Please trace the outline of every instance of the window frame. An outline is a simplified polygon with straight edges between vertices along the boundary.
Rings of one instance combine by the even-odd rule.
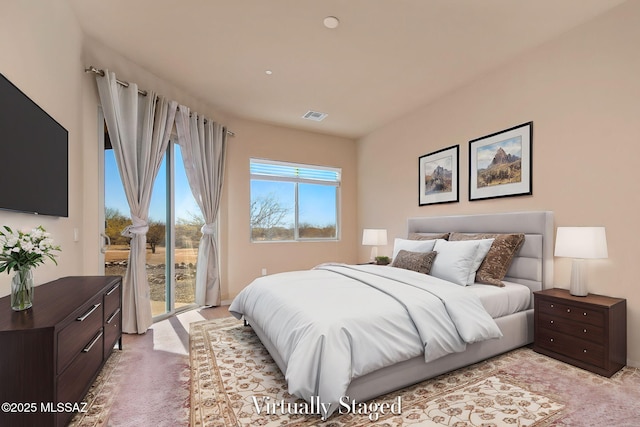
[[[251,183],[255,180],[281,182],[294,184],[294,223],[293,225],[294,233],[293,239],[277,240],[254,240],[251,222],[249,220],[249,238],[251,243],[280,243],[303,242],[336,242],[341,240],[341,196],[342,168],[319,165],[315,165],[293,162],[281,161],[252,157],[249,162],[250,180],[250,205],[252,198]],[[335,187],[335,208],[336,230],[335,237],[325,238],[318,237],[312,238],[299,237],[299,184],[305,184],[322,185]],[[279,175],[275,172],[271,174],[267,173],[262,174],[253,172],[253,164],[270,166],[274,166],[276,170],[279,167],[298,170],[294,176],[288,175]],[[299,176],[298,173],[300,169],[306,171]],[[316,171],[319,173],[317,178],[313,177]],[[335,179],[330,179],[332,174]],[[311,175],[306,172],[313,172]],[[323,175],[327,178],[322,179]]]

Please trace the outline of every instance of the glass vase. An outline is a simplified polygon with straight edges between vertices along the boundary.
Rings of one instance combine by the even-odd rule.
[[[11,308],[16,311],[25,310],[33,306],[34,291],[33,274],[31,269],[26,268],[15,271],[11,284]]]

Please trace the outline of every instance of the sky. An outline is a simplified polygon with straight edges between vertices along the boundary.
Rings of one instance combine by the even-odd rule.
[[[336,206],[335,187],[331,186],[300,183],[299,186],[299,222],[322,226],[336,224]],[[295,204],[294,184],[289,182],[285,183],[265,180],[252,180],[251,185],[251,189],[252,197],[263,195],[274,195],[282,206],[287,207],[290,211],[283,221],[285,225],[289,226],[294,224],[294,202]]]
[[[336,224],[336,206],[335,187],[330,186],[307,184],[299,184],[300,222],[323,226],[327,225]],[[118,209],[124,216],[129,216],[130,212],[115,160],[113,150],[105,150],[105,207]],[[175,162],[175,205],[176,213],[175,218],[191,218],[191,214],[199,214],[200,210],[191,192],[183,166],[180,148],[176,145],[174,150]],[[284,218],[284,223],[291,226],[294,222],[294,196],[292,183],[280,183],[272,181],[263,181],[253,180],[251,187],[252,195],[263,195],[274,194],[282,204],[290,208],[290,213]],[[149,212],[150,220],[164,221],[166,216],[166,156],[160,168],[154,186]]]
[[[105,207],[118,209],[124,216],[129,216],[130,211],[124,190],[121,182],[114,155],[112,150],[105,150]],[[183,166],[181,154],[179,146],[175,145],[175,200],[176,218],[191,218],[191,213],[199,215],[200,211],[191,192]],[[153,220],[164,221],[166,216],[166,157],[165,155],[154,185],[149,211],[149,218]]]

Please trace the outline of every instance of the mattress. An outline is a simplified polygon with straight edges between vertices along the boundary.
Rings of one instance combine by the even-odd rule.
[[[525,310],[531,307],[531,303],[532,293],[530,288],[524,285],[503,281],[505,287],[500,287],[483,284],[476,284],[465,287],[478,296],[484,308],[494,319]]]

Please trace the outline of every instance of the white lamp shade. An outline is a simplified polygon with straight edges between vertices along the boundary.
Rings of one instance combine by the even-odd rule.
[[[387,229],[364,229],[363,234],[362,245],[382,246],[387,244]]]
[[[589,259],[608,258],[608,254],[605,229],[604,227],[558,227],[557,230],[555,250],[555,256],[562,257],[585,259]]]

